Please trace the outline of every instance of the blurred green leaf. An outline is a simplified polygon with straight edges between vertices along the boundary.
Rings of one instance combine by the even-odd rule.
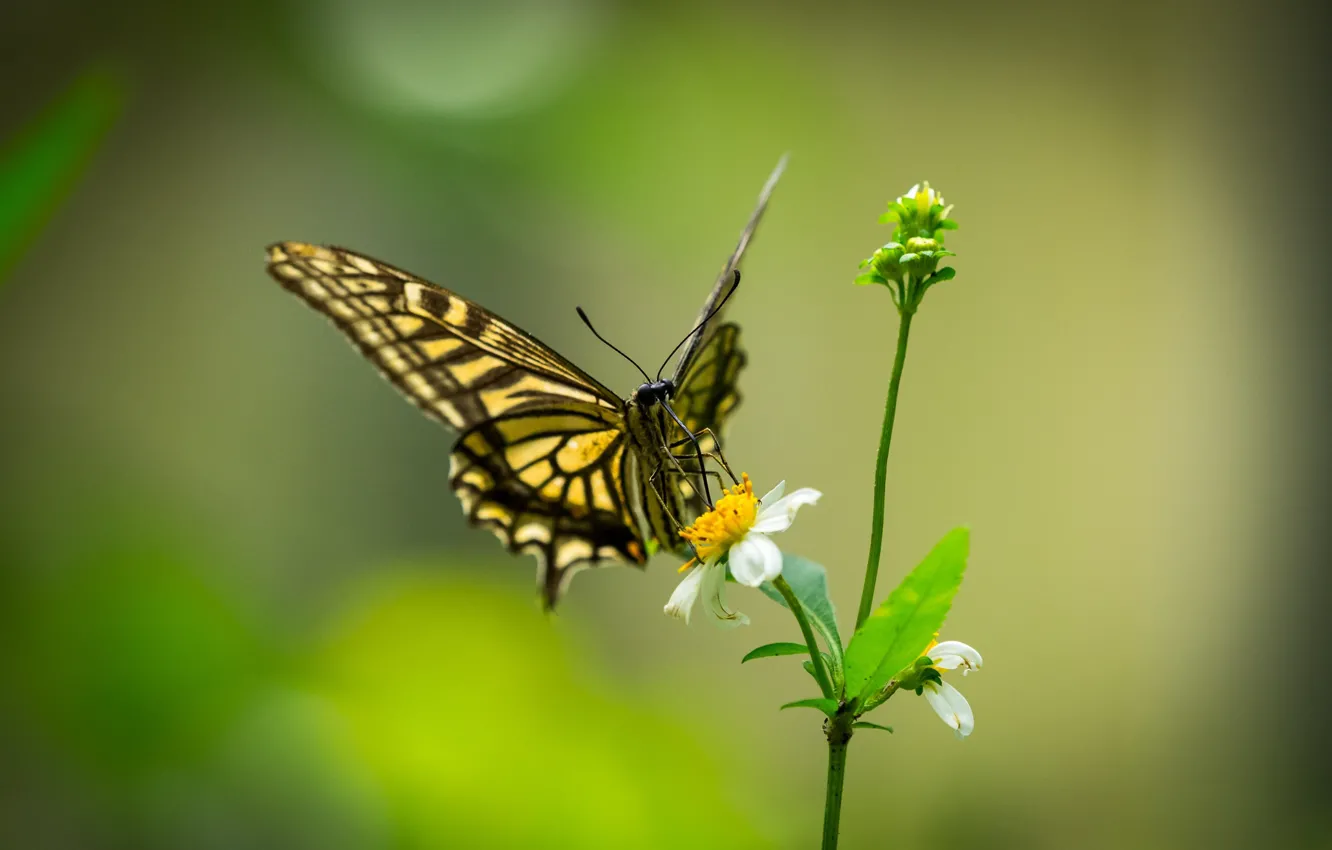
[[[804,707],[817,709],[829,717],[833,717],[837,711],[838,705],[837,701],[829,698],[811,698],[792,702],[782,705],[779,710],[784,710],[789,708]]]
[[[744,663],[757,658],[794,655],[807,655],[809,650],[804,644],[788,642],[778,642],[764,645],[756,648],[745,655],[740,663]]]
[[[584,672],[571,667],[563,638],[524,593],[502,593],[490,586],[440,578],[438,563],[410,575],[391,567],[346,592],[353,603],[327,631],[327,640],[314,651],[306,678],[312,692],[339,719],[351,757],[391,809],[397,847],[492,847],[663,848],[680,846],[680,835],[689,835],[688,847],[736,849],[763,845],[744,814],[727,801],[722,782],[735,782],[735,767],[722,773],[709,754],[709,742],[695,727],[655,712],[649,705],[608,697],[605,686],[588,687]],[[680,788],[688,788],[698,797],[681,806]],[[522,683],[521,699],[509,699],[514,683]]]
[[[963,577],[969,548],[969,529],[960,527],[947,533],[924,559],[871,615],[853,637],[846,653],[846,693],[864,698],[885,685],[896,673],[919,657],[944,622]]]
[[[840,678],[843,650],[841,639],[837,629],[834,607],[828,595],[826,571],[823,566],[799,556],[783,553],[783,568],[782,573],[805,608],[813,628],[821,634],[834,661],[833,677]],[[763,593],[784,607],[788,607],[783,596],[769,581],[759,587]]]
[[[73,185],[121,108],[122,94],[119,84],[102,70],[84,74],[64,93],[0,150],[0,278],[6,273]]]
[[[211,582],[196,557],[150,540],[104,538],[84,528],[91,539],[87,552],[62,561],[46,574],[27,575],[10,600],[15,640],[0,647],[0,667],[11,671],[1,687],[14,687],[16,704],[107,784],[121,792],[146,785],[164,772],[179,771],[214,748],[250,698],[267,678],[271,659],[261,635],[233,597]]]
[[[852,724],[852,728],[870,728],[885,731],[889,733],[893,733],[893,728],[889,726],[885,726],[866,721],[858,721]]]

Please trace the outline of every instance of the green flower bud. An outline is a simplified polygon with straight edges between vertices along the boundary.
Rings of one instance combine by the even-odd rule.
[[[905,241],[913,237],[933,238],[942,244],[944,230],[956,229],[956,223],[947,218],[953,207],[945,203],[943,196],[930,187],[927,181],[913,187],[905,194],[889,204],[888,211],[879,219],[886,223],[896,223],[894,238],[898,241]]]
[[[900,689],[905,691],[920,690],[928,682],[938,682],[942,680],[938,671],[932,665],[930,657],[921,656],[911,665],[900,671],[894,678]]]
[[[948,218],[953,206],[945,204],[944,197],[925,182],[915,186],[889,204],[880,221],[894,224],[893,240],[860,264],[861,269],[869,268],[854,280],[858,284],[879,284],[888,287],[899,312],[915,312],[929,286],[952,278],[953,268],[938,269],[940,260],[954,254],[944,248],[945,231],[957,229],[957,223]]]

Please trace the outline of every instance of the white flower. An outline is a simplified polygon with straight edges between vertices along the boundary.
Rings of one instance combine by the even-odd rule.
[[[923,686],[922,694],[941,719],[955,731],[960,740],[968,735],[974,730],[974,716],[969,704],[958,690],[946,682],[925,682]]]
[[[742,483],[730,488],[713,507],[680,534],[693,545],[696,555],[680,569],[688,572],[664,608],[666,614],[688,622],[693,608],[701,595],[707,611],[722,625],[745,625],[749,618],[726,608],[723,597],[727,562],[736,581],[747,586],[756,587],[779,576],[782,569],[782,553],[768,535],[790,528],[799,507],[816,503],[821,496],[819,491],[806,487],[784,496],[784,480],[760,499],[755,498],[750,478],[742,473]]]
[[[944,681],[927,681],[922,684],[922,694],[939,717],[956,732],[959,739],[968,736],[974,730],[974,715],[968,702],[956,688]],[[983,664],[981,654],[972,647],[958,641],[932,643],[921,655],[931,658],[933,669],[941,672],[961,668],[964,676],[972,670],[979,670]]]
[[[926,650],[926,654],[932,659],[935,669],[942,670],[951,670],[962,667],[964,676],[973,670],[980,670],[983,660],[979,652],[967,644],[957,641],[945,641],[935,644]]]

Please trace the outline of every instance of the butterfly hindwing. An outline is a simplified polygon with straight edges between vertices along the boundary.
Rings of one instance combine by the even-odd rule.
[[[509,550],[534,554],[539,564],[538,580],[547,606],[553,606],[575,571],[610,559],[642,564],[646,561],[643,541],[623,490],[629,437],[619,424],[593,412],[528,412],[487,421],[462,434],[452,452],[451,483],[470,521],[492,530]]]
[[[622,402],[608,389],[531,336],[471,302],[399,269],[350,251],[298,243],[280,243],[269,248],[269,271],[277,281],[329,318],[406,397],[432,417],[458,430],[451,479],[471,522],[491,529],[512,550],[534,553],[541,565],[538,577],[547,606],[553,606],[573,571],[611,559],[640,564],[646,561],[641,535],[625,501],[623,480],[627,441]]]
[[[706,346],[702,349],[677,391],[672,406],[690,431],[696,434],[706,429],[721,438],[727,419],[742,400],[737,388],[738,375],[747,362],[747,356],[739,343],[740,328],[735,323],[726,323],[717,328]],[[700,440],[704,451],[713,451],[721,447],[714,442],[703,442],[712,438],[705,434]],[[675,440],[684,437],[677,426]]]

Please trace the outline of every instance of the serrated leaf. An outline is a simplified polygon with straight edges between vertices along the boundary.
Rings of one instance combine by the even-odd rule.
[[[745,655],[740,663],[744,663],[757,658],[794,655],[808,655],[809,651],[808,647],[804,644],[789,642],[778,642],[764,645],[756,648]]]
[[[963,577],[969,548],[969,529],[961,527],[949,532],[870,616],[852,638],[845,655],[845,693],[864,699],[888,683],[895,674],[918,658],[943,624]]]
[[[783,575],[802,604],[814,630],[818,632],[825,642],[833,661],[833,676],[840,684],[843,648],[836,624],[835,610],[828,595],[826,571],[823,566],[799,556],[783,553]],[[784,607],[788,607],[782,594],[768,581],[759,587],[763,593]]]
[[[789,708],[804,707],[817,709],[829,717],[833,717],[837,711],[838,705],[837,701],[829,698],[811,698],[792,702],[782,705],[779,710],[784,710]]]
[[[0,274],[6,272],[75,182],[119,110],[121,101],[120,88],[108,75],[91,71],[80,78],[45,111],[0,149]]]
[[[853,282],[858,285],[885,284],[889,281],[876,271],[872,271],[858,275]]]
[[[893,733],[893,728],[889,726],[885,726],[866,721],[857,721],[852,724],[852,728],[870,728],[885,731],[889,733]]]

